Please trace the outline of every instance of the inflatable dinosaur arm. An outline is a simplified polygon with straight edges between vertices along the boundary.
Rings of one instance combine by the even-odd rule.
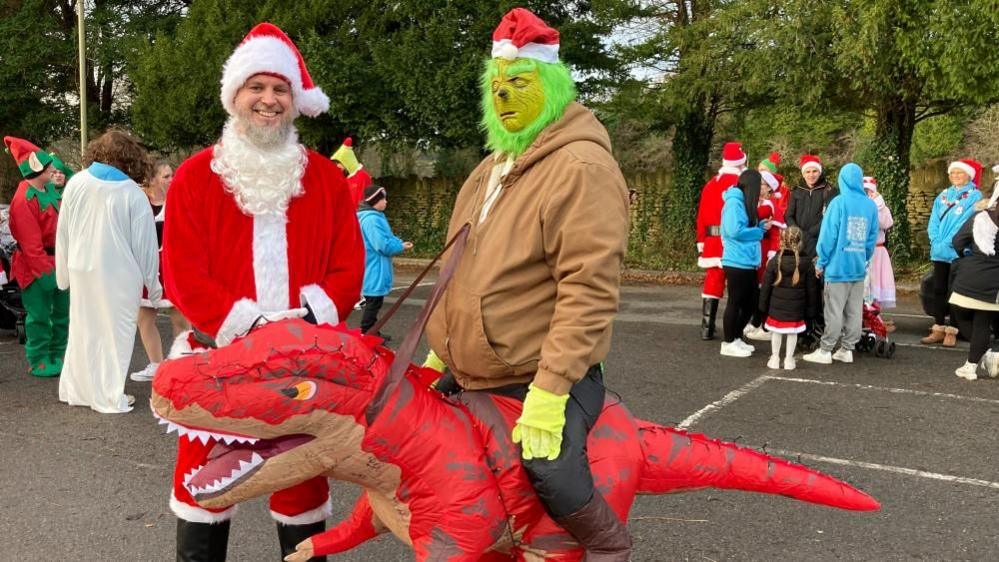
[[[360,496],[348,518],[335,526],[304,541],[297,546],[297,551],[284,559],[288,562],[303,562],[315,557],[344,552],[368,541],[387,531],[386,526],[375,516],[366,492]]]

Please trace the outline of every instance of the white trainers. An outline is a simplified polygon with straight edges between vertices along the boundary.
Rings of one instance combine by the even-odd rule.
[[[737,337],[732,343],[737,346],[748,351],[751,354],[755,352],[755,346],[752,345]]]
[[[777,355],[772,355],[768,361],[767,366],[769,369],[773,369],[775,370],[780,369],[780,357]]]
[[[130,407],[134,405],[136,400],[134,396],[135,395],[126,394],[124,395],[127,401],[127,405]]]
[[[751,325],[747,325],[747,329],[744,332],[744,336],[750,340],[761,341],[771,341],[771,334],[765,330],[762,326],[754,327]]]
[[[139,382],[148,382],[153,380],[156,371],[158,367],[159,363],[149,363],[143,370],[131,373],[130,377],[132,381]]]
[[[720,355],[731,357],[745,358],[751,356],[752,352],[736,344],[740,341],[738,339],[730,343],[722,342],[720,350]]]
[[[822,364],[832,364],[833,358],[832,353],[819,348],[813,352],[803,356],[803,359],[808,362]]]
[[[796,369],[796,361],[794,357],[786,357],[784,364],[784,369],[790,371]]]
[[[972,381],[977,379],[977,371],[978,365],[967,361],[964,365],[955,370],[956,376],[963,378],[967,380]]]
[[[853,363],[853,354],[852,350],[848,350],[841,347],[832,355],[832,360],[847,363]]]
[[[984,367],[989,377],[992,378],[999,376],[999,353],[990,350],[985,353],[982,359],[981,363]]]

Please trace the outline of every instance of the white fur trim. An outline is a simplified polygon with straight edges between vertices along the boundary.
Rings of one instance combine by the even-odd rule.
[[[245,335],[262,314],[264,313],[255,301],[245,298],[239,300],[233,305],[218,331],[215,338],[218,346],[221,347],[229,344],[237,336]]]
[[[781,229],[783,229],[787,228],[787,227],[786,223],[775,221],[771,221],[771,225]]]
[[[696,244],[698,253],[699,253],[703,252],[704,248],[704,243],[700,242],[699,242]]]
[[[769,332],[776,334],[799,334],[805,332],[808,326],[788,327],[774,327],[768,324],[765,324],[765,329]]]
[[[771,172],[767,171],[761,172],[761,176],[765,182],[769,185],[772,190],[776,190],[779,186],[779,183],[777,179]]]
[[[531,42],[517,48],[510,39],[500,39],[502,40],[493,42],[492,53],[492,58],[503,58],[509,60],[514,60],[517,58],[530,58],[548,63],[558,63],[559,44],[543,44]]]
[[[706,269],[722,267],[721,261],[720,257],[711,258],[699,257],[698,260],[698,267]]]
[[[335,325],[339,323],[338,313],[336,307],[323,288],[316,284],[311,284],[301,288],[300,293],[300,298],[301,306],[308,305],[319,324],[324,324]]]
[[[254,279],[256,290],[256,302],[260,309],[266,312],[284,311],[290,307],[289,298],[289,274],[286,218],[285,214],[268,214],[256,214],[253,219],[253,259]]]
[[[741,159],[737,160],[722,160],[723,167],[728,167],[735,168],[744,167],[747,161],[748,157],[744,155]]]
[[[220,95],[223,106],[230,115],[236,115],[234,99],[237,92],[252,75],[263,73],[276,74],[286,79],[292,88],[293,100],[298,111],[312,118],[329,109],[329,99],[319,87],[304,91],[297,57],[294,52],[286,43],[275,37],[264,36],[251,39],[238,46],[225,64],[221,81],[221,90]]]
[[[715,295],[710,295],[703,293],[702,294],[702,299],[720,300],[720,297],[719,297]]]
[[[313,509],[294,516],[290,516],[278,513],[272,510],[270,512],[273,519],[285,525],[302,525],[311,524],[323,521],[332,514],[332,503],[328,496],[326,501],[321,505]]]
[[[0,285],[4,285],[8,283],[8,278],[5,272],[1,271],[0,272]]]
[[[768,250],[767,255],[767,260],[769,260],[773,258],[777,253],[776,251],[772,250]]]
[[[807,169],[813,167],[817,169],[821,173],[823,169],[822,165],[820,163],[812,161],[813,162],[806,162],[800,169],[803,173]]]
[[[719,168],[718,173],[719,176],[729,174],[736,175],[740,175],[745,169],[745,167],[741,165],[730,165],[728,161],[723,161],[723,166]],[[745,161],[743,159],[743,164]]]
[[[999,235],[999,227],[992,220],[988,213],[980,212],[974,217],[973,230],[973,236],[975,244],[985,254],[991,256],[995,256],[995,246],[996,236]]]
[[[232,506],[221,512],[216,513],[208,510],[179,501],[171,491],[169,505],[175,516],[186,521],[194,523],[220,523],[230,520],[235,513],[237,506]]]
[[[949,164],[948,169],[948,174],[954,169],[956,168],[968,174],[972,181],[976,179],[975,169],[971,166],[961,161],[956,161]]]
[[[191,346],[189,340],[189,336],[194,332],[191,330],[186,330],[178,335],[174,340],[168,354],[167,359],[174,359],[188,355],[196,352]],[[197,352],[203,352],[200,348]]]

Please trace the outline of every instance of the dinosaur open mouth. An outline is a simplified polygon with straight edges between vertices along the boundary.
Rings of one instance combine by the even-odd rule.
[[[254,474],[269,459],[312,441],[315,437],[308,435],[292,435],[271,439],[261,439],[251,444],[241,443],[229,444],[217,442],[210,452],[206,464],[193,470],[184,480],[185,486],[195,499],[205,499],[217,496]]]

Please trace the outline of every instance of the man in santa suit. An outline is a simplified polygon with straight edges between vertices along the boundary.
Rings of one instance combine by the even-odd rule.
[[[716,175],[706,183],[702,190],[696,220],[696,235],[698,254],[698,266],[707,270],[702,290],[702,313],[701,336],[703,340],[713,340],[719,299],[724,295],[725,275],[721,263],[723,249],[720,229],[722,208],[724,204],[723,195],[726,190],[737,183],[739,174],[746,168],[747,157],[739,142],[728,142],[723,147],[723,164]]]
[[[279,28],[266,23],[255,26],[230,57],[223,70],[221,100],[229,118],[218,143],[191,157],[178,168],[170,187],[163,242],[164,283],[171,300],[197,330],[223,347],[262,323],[295,316],[333,325],[346,318],[360,294],[364,265],[364,250],[353,204],[343,175],[330,160],[299,145],[293,121],[301,113],[313,117],[329,109],[329,99],[312,81],[296,47]],[[177,557],[179,561],[224,561],[233,506],[219,511],[198,507],[184,484],[184,476],[203,464],[215,444],[180,437],[170,506],[178,518]],[[324,529],[330,506],[327,479],[319,477],[271,495],[270,510],[276,521],[283,555],[293,552],[298,542]],[[183,335],[174,343],[173,356],[194,339]]]
[[[355,208],[360,205],[365,189],[372,185],[372,179],[364,167],[357,158],[352,146],[353,142],[351,137],[347,137],[344,141],[342,145],[331,155],[331,159],[343,173],[346,176],[348,185],[354,202]]]

